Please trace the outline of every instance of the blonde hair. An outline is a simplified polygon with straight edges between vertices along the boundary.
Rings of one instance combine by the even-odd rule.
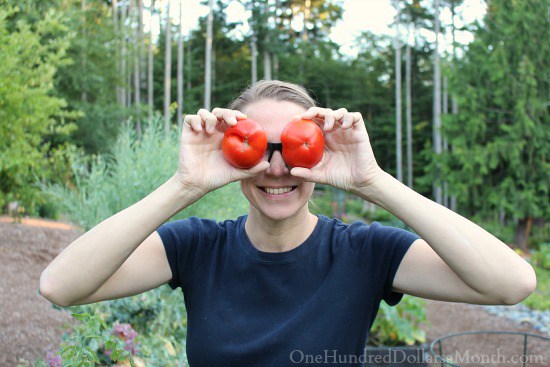
[[[265,99],[277,101],[286,101],[294,103],[308,109],[316,106],[316,103],[304,87],[293,83],[276,80],[261,80],[247,88],[234,100],[228,105],[228,108],[236,110],[240,110],[252,103]]]

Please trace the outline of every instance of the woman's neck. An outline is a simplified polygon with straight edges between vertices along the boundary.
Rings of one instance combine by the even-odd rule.
[[[252,206],[245,224],[245,230],[251,242],[258,250],[266,252],[285,252],[297,247],[305,241],[311,234],[315,228],[318,220],[317,216],[310,213],[306,204],[306,206],[292,217],[282,220],[274,220],[267,217],[253,207]]]

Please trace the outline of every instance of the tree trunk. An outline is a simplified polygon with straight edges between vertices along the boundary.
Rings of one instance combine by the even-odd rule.
[[[528,244],[532,223],[532,217],[529,216],[519,220],[516,227],[514,238],[514,244],[518,246],[521,250],[526,251],[528,248]]]
[[[402,160],[402,115],[401,92],[401,56],[400,23],[399,16],[400,18],[399,4],[396,0],[394,4],[397,11],[396,20],[395,56],[395,85],[396,115],[396,133],[395,137],[396,141],[396,178],[401,182],[403,182]]]
[[[149,27],[150,29],[149,35],[148,56],[148,81],[147,86],[148,114],[150,121],[153,116],[153,112],[154,108],[153,104],[154,92],[154,88],[153,81],[154,83],[153,74],[154,69],[153,60],[153,34],[152,30],[155,5],[155,0],[152,0],[151,6]]]
[[[83,82],[81,86],[81,102],[87,102],[88,98],[86,81],[87,75],[87,38],[86,19],[86,15],[87,5],[86,0],[81,0],[82,24],[82,44],[81,65],[83,78],[82,79]]]
[[[438,53],[440,28],[439,19],[439,12],[440,2],[439,0],[435,0],[435,33],[434,56],[434,84],[433,117],[433,143],[434,151],[437,157],[441,156],[442,151],[441,132],[441,86],[439,51]],[[442,191],[440,181],[440,168],[438,163],[436,170],[436,175],[433,186],[433,195],[436,202],[440,204],[442,203]]]
[[[258,55],[257,47],[257,43],[256,36],[252,36],[251,47],[251,83],[254,84],[257,82],[257,53]]]
[[[443,103],[442,111],[443,115],[448,115],[448,83],[447,76],[443,76],[443,99],[442,103]],[[442,193],[442,205],[448,208],[450,203],[449,204],[448,182],[444,178],[443,182]],[[442,135],[442,150],[446,155],[448,152],[448,140],[446,135]]]
[[[183,2],[184,1],[180,0],[179,5],[179,27],[178,44],[177,67],[177,120],[178,126],[181,126],[183,122],[182,120],[183,116],[183,69],[184,55],[183,32]]]
[[[455,24],[455,0],[451,0],[451,6],[452,38],[452,45],[453,63],[453,67],[456,62],[456,42],[455,33],[456,29]],[[456,91],[452,91],[451,96],[452,94],[451,101],[452,106],[451,109],[452,113],[455,117],[458,113],[458,102],[457,98]],[[457,209],[457,200],[455,194],[450,194],[450,201],[449,205],[451,210],[456,211]],[[453,151],[453,146],[450,146],[451,152]]]
[[[406,47],[406,130],[407,152],[407,181],[408,187],[413,188],[413,162],[412,139],[412,107],[411,84],[411,48],[408,40]]]
[[[209,0],[209,12],[207,20],[207,29],[205,63],[205,83],[204,104],[204,108],[210,112],[211,106],[211,80],[212,62],[211,55],[212,57],[213,29],[213,0]]]
[[[118,0],[113,0],[112,4],[113,14],[113,24],[115,35],[115,39],[117,40],[119,39],[118,26]],[[115,45],[115,65],[116,75],[120,75],[120,51],[118,48],[118,41]],[[116,99],[118,104],[121,105],[122,103],[121,93],[120,86],[120,82],[116,82]]]
[[[270,80],[272,79],[271,72],[271,53],[266,49],[264,52],[263,56],[264,58],[264,79],[266,80]]]
[[[170,129],[170,104],[171,98],[170,94],[171,82],[171,29],[170,6],[170,0],[167,3],[166,27],[165,50],[165,60],[164,101],[164,132],[167,137]]]
[[[120,31],[121,39],[121,65],[120,76],[122,84],[121,91],[121,102],[122,106],[127,107],[127,89],[126,70],[127,58],[126,39],[125,35],[126,33],[126,29],[125,25],[126,23],[127,9],[127,5],[125,1],[122,2],[121,17],[121,33]]]
[[[138,0],[138,9],[137,7],[138,15],[138,25],[133,33],[134,37],[134,67],[133,76],[134,98],[134,102],[136,125],[136,130],[139,139],[142,135],[141,119],[141,115],[140,76],[140,67],[141,37],[141,23],[142,23],[139,19],[142,16],[139,14],[140,10],[139,7],[142,3],[142,1]],[[134,0],[132,0],[133,7],[135,8]],[[133,13],[131,16],[134,17]]]

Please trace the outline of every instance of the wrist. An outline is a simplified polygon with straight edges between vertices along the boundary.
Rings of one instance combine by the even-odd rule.
[[[368,182],[364,184],[357,187],[353,192],[357,195],[370,202],[380,206],[385,206],[383,205],[384,199],[388,193],[395,189],[395,183],[397,180],[389,174],[384,171],[380,169],[379,173],[372,179]]]
[[[203,197],[207,192],[199,187],[185,182],[176,173],[165,183],[169,188],[172,195],[175,196],[176,202],[181,203],[182,209],[187,206]]]

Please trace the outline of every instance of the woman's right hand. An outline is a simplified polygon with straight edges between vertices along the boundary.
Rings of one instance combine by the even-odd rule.
[[[214,108],[211,113],[205,109],[200,109],[196,115],[185,115],[181,136],[178,168],[174,178],[185,187],[191,189],[198,189],[202,196],[231,182],[251,177],[267,169],[270,165],[266,160],[249,169],[238,169],[227,162],[222,153],[221,146],[225,130],[230,126],[234,126],[238,119],[243,119],[247,117],[241,111],[220,108]]]

